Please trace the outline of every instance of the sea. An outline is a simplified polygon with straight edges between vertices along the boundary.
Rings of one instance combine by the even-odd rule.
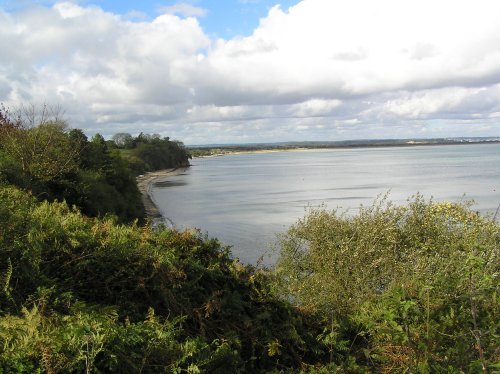
[[[167,223],[179,229],[198,229],[202,234],[219,239],[223,244],[231,246],[232,256],[245,263],[271,265],[275,262],[277,254],[277,237],[306,214],[310,208],[324,207],[355,215],[360,206],[370,206],[377,200],[385,198],[396,204],[404,204],[417,193],[435,201],[472,202],[472,209],[486,216],[493,218],[500,204],[500,144],[466,144],[458,145],[301,150],[264,153],[231,154],[218,157],[197,158],[192,161],[192,166],[179,175],[167,177],[156,181],[151,190],[152,197]]]

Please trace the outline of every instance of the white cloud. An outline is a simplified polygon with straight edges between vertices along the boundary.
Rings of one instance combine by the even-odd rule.
[[[131,116],[138,105],[146,107],[150,104],[167,106],[183,102],[190,96],[188,89],[176,84],[176,67],[192,61],[198,51],[207,47],[209,41],[194,18],[183,19],[167,14],[159,16],[151,22],[131,22],[96,8],[86,8],[70,3],[58,3],[52,9],[38,8],[14,15],[0,14],[3,20],[0,32],[0,46],[14,45],[20,48],[9,48],[8,63],[2,63],[0,71],[10,83],[9,94],[3,96],[0,100],[14,105],[19,100],[40,100],[65,104],[77,102],[88,108],[88,123],[101,122],[101,111],[93,112],[99,105],[107,107],[109,112],[113,112],[113,105],[123,111],[122,105],[127,106],[121,116],[123,121],[127,121],[127,114]]]
[[[208,11],[204,8],[198,7],[188,3],[179,3],[169,6],[163,6],[159,7],[159,11],[164,13],[171,14],[177,14],[188,17],[202,17],[206,15]]]
[[[63,1],[51,7],[38,6],[11,13],[0,10],[0,101],[12,107],[27,101],[53,102],[66,108],[70,122],[89,131],[111,134],[117,129],[133,132],[166,132],[189,143],[313,139],[391,136],[444,135],[458,132],[481,135],[499,135],[498,115],[500,108],[500,4],[497,0],[452,0],[405,2],[398,0],[354,0],[350,1],[304,0],[286,11],[274,6],[249,37],[210,40],[196,20],[207,12],[186,2],[162,8],[163,14],[150,21],[137,17],[115,15],[98,8]]]
[[[388,114],[392,114],[402,118],[413,119],[439,118],[445,115],[450,118],[465,118],[473,117],[478,118],[477,113],[483,113],[488,118],[490,113],[500,109],[500,84],[487,87],[475,87],[471,88],[457,87],[452,87],[430,90],[423,90],[411,93],[401,93],[396,99],[386,101],[383,107],[382,111]]]
[[[303,96],[317,95],[323,97],[351,97],[389,91],[422,88],[446,87],[452,82],[456,85],[471,85],[497,82],[500,74],[500,2],[481,0],[473,4],[468,1],[435,1],[404,2],[393,0],[370,1],[358,0],[343,2],[320,0],[309,0],[300,3],[286,12],[277,7],[273,8],[251,37],[217,42],[204,63],[207,70],[204,74],[219,80],[223,75],[231,84],[228,90],[255,91],[257,95],[280,96],[292,96],[289,100],[303,100]]]

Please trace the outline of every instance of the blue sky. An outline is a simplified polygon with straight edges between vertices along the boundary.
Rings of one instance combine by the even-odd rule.
[[[11,109],[27,103],[55,105],[64,108],[70,126],[81,128],[90,136],[98,132],[109,138],[116,132],[155,133],[181,140],[188,144],[243,143],[315,140],[500,136],[500,0],[422,0],[416,1],[386,0],[221,0],[118,1],[100,0],[0,0],[0,102]]]
[[[238,35],[249,36],[258,25],[259,19],[266,16],[270,8],[279,3],[284,9],[294,5],[299,1],[283,0],[279,1],[273,0],[199,0],[197,1],[185,2],[195,7],[206,10],[206,15],[199,17],[199,21],[205,31],[209,34],[224,38],[231,38]],[[124,14],[132,10],[137,10],[145,13],[150,17],[156,16],[162,7],[172,6],[180,2],[175,1],[114,1],[102,0],[91,2],[97,4],[110,11]]]

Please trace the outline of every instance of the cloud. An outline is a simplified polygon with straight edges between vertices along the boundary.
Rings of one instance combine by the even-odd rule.
[[[384,105],[383,111],[389,114],[393,114],[401,118],[418,119],[424,119],[436,117],[442,117],[444,113],[449,118],[457,117],[466,119],[472,117],[476,118],[482,114],[489,116],[489,113],[494,112],[500,108],[500,84],[494,86],[474,88],[450,87],[433,90],[427,90],[410,93],[400,94],[398,98],[394,100],[388,100]]]
[[[203,8],[194,6],[188,3],[179,3],[169,6],[163,6],[159,7],[159,11],[163,13],[170,14],[176,14],[188,17],[202,17],[206,15],[208,10]]]
[[[286,11],[275,5],[250,36],[213,40],[204,32],[197,18],[207,11],[184,2],[161,8],[162,14],[151,20],[135,15],[117,15],[93,6],[78,5],[72,2],[59,2],[52,6],[35,6],[9,12],[0,9],[0,101],[12,107],[28,101],[56,103],[64,107],[71,123],[92,133],[112,134],[117,131],[154,132],[182,139],[188,143],[213,143],[247,141],[314,140],[378,137],[403,137],[456,134],[499,135],[500,101],[500,2],[493,0],[454,0],[403,2],[396,0],[354,0],[347,2],[324,0],[304,0]]]
[[[291,100],[303,100],[303,94],[311,96],[346,98],[388,91],[446,87],[450,85],[480,85],[497,83],[500,70],[500,3],[485,0],[473,5],[467,1],[442,1],[437,4],[428,0],[406,3],[394,0],[337,2],[316,0],[302,2],[286,12],[275,6],[250,37],[218,42],[204,61],[204,76],[210,76],[219,81],[223,75],[229,83],[228,89],[245,92],[241,102],[247,99],[249,91],[267,97],[287,97]]]
[[[189,89],[176,84],[175,66],[189,64],[199,50],[208,47],[209,41],[194,18],[181,19],[174,15],[164,14],[149,22],[132,22],[94,7],[88,8],[69,3],[59,3],[50,8],[36,8],[14,14],[0,13],[0,47],[10,51],[7,60],[1,64],[0,72],[9,84],[9,94],[0,99],[5,102],[14,104],[19,101],[33,101],[40,100],[73,105],[77,102],[87,110],[89,123],[102,123],[102,107],[112,113],[114,107],[122,109],[124,105],[130,107],[122,113],[121,120],[126,121],[132,110],[136,111],[138,106],[145,108],[152,104],[158,106],[174,106],[187,100],[190,96]],[[158,111],[161,116],[165,111]]]

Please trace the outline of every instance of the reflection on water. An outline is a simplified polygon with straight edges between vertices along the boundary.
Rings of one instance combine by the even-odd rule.
[[[166,180],[162,181],[158,181],[153,183],[153,187],[158,188],[171,187],[175,187],[187,185],[187,181],[179,180]],[[184,175],[186,174],[181,174]]]
[[[233,247],[233,254],[246,262],[255,263],[269,248],[278,233],[282,232],[304,215],[306,208],[324,205],[353,213],[362,205],[370,205],[378,195],[389,192],[389,199],[396,203],[405,203],[408,197],[419,193],[436,200],[463,201],[475,199],[474,209],[486,214],[493,214],[500,202],[500,144],[481,145],[433,146],[403,148],[374,148],[304,151],[261,154],[243,154],[194,160],[191,168],[181,175],[170,177],[154,184],[152,192],[161,212],[172,220],[178,228],[195,227]],[[274,261],[272,256],[264,258],[267,263]]]

